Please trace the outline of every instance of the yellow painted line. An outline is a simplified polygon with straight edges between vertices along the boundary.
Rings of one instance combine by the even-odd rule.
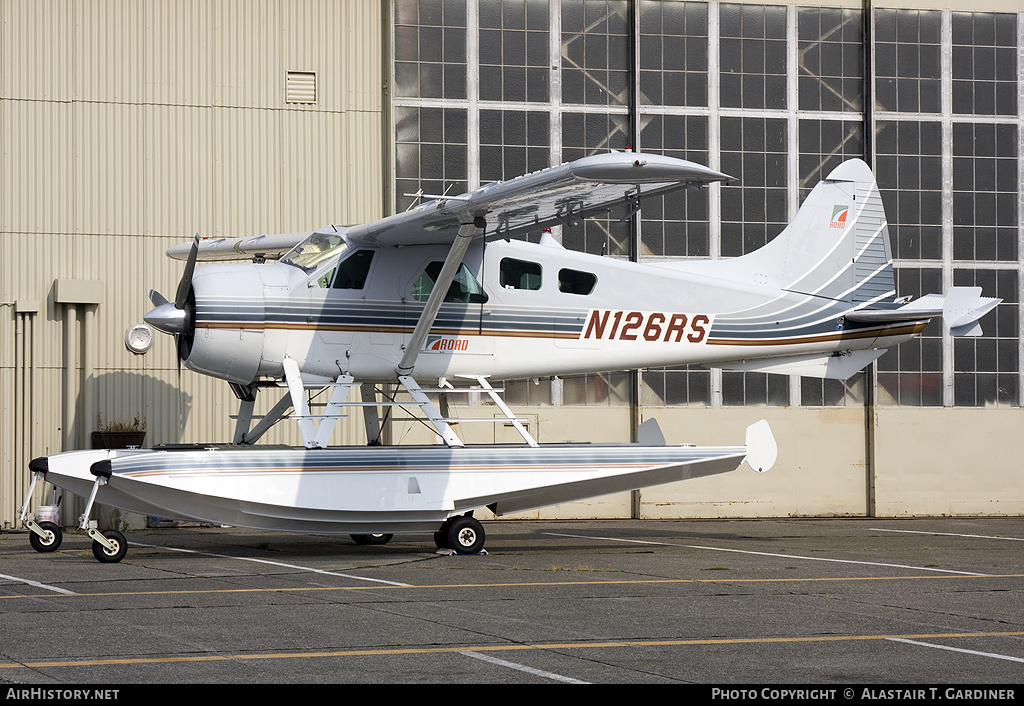
[[[724,576],[711,579],[632,579],[606,580],[488,583],[442,584],[430,584],[405,586],[385,585],[357,586],[318,586],[263,588],[238,588],[78,593],[65,596],[51,594],[22,594],[0,595],[0,599],[46,598],[53,599],[61,598],[74,599],[90,597],[117,597],[246,593],[268,593],[385,590],[467,589],[524,588],[571,586],[686,584],[798,583],[809,582],[944,580],[968,580],[1010,578],[1024,578],[1024,574],[1011,574],[991,575],[936,575],[877,577],[833,577],[732,579]]]
[[[248,660],[330,658],[370,656],[432,654],[466,652],[490,652],[569,649],[596,649],[632,647],[698,646],[721,645],[813,643],[867,641],[901,639],[982,638],[991,637],[1024,636],[1024,631],[982,632],[829,636],[650,640],[635,640],[599,642],[488,645],[421,648],[394,648],[248,654],[213,655],[179,657],[164,657],[26,662],[0,664],[1,669],[69,667],[202,662]]]

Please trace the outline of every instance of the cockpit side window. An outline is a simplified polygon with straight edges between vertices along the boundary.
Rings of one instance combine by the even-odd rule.
[[[509,289],[540,290],[542,280],[542,266],[537,263],[510,258],[504,258],[500,261],[499,270],[499,282],[502,288]]]
[[[374,250],[358,250],[339,263],[333,285],[334,289],[362,289],[365,285],[374,254]]]
[[[588,295],[593,292],[597,282],[597,278],[594,274],[566,268],[559,270],[559,292],[581,295]]]
[[[489,299],[479,282],[463,263],[459,268],[453,281],[443,302],[468,303],[484,303]],[[443,262],[436,261],[430,263],[421,274],[413,283],[411,293],[413,300],[423,302],[427,301],[443,266]]]

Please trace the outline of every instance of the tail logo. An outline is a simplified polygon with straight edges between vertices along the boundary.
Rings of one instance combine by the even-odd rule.
[[[849,207],[848,205],[835,205],[833,208],[833,213],[829,223],[829,228],[836,229],[843,229],[845,228]]]

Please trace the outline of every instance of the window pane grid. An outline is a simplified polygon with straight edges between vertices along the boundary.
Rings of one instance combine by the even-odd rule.
[[[665,407],[688,406],[704,407],[711,406],[711,389],[710,370],[696,366],[684,366],[664,368],[650,368],[642,371],[641,405],[652,407]]]
[[[954,285],[959,286],[981,286],[985,294],[1002,298],[1003,302],[981,319],[983,334],[977,337],[963,337],[955,339],[953,347],[954,391],[954,405],[971,407],[1016,406],[1019,402],[1019,324],[1018,317],[1019,299],[1017,270],[980,270],[958,269],[954,271]]]
[[[629,402],[629,372],[611,372],[562,377],[562,402],[563,406],[612,407],[628,406]]]
[[[862,11],[833,8],[799,8],[798,13],[798,51],[799,105],[801,110],[842,111],[860,112],[862,108],[863,48]]]
[[[787,225],[791,187],[801,199],[838,164],[863,152],[861,10],[724,3],[637,1],[638,63],[632,68],[630,2],[618,0],[395,0],[394,56],[395,204],[400,211],[415,202],[415,193],[460,193],[470,184],[508,178],[546,166],[559,151],[563,161],[629,146],[636,128],[640,149],[717,165],[739,181],[722,187],[715,204],[706,189],[653,198],[642,204],[639,257],[735,257],[760,248]],[[943,291],[943,281],[982,286],[984,295],[1007,300],[983,319],[983,337],[949,340],[936,320],[919,339],[889,352],[877,362],[879,404],[983,406],[1019,405],[1019,328],[1016,283],[1020,268],[1019,130],[1017,97],[1018,15],[1011,12],[958,12],[883,8],[873,10],[876,108],[884,112],[875,123],[873,164],[887,215],[900,295]],[[863,400],[862,375],[846,383],[802,377],[797,387],[787,376],[725,372],[722,378],[721,403],[847,406]],[[644,372],[641,394],[644,405],[710,405],[711,372],[683,367]],[[561,230],[568,248],[619,257],[632,254],[626,207]],[[601,404],[615,395],[588,392],[588,378],[570,384],[566,399]],[[638,81],[638,125],[632,127],[628,113],[631,75]],[[718,49],[717,91],[708,92],[709,45]],[[467,55],[469,26],[479,27],[477,58]],[[560,37],[548,37],[551,14],[561,19]],[[941,56],[950,56],[951,75],[941,75]],[[479,103],[467,100],[467,87],[477,86]],[[710,215],[722,213],[717,241]],[[796,106],[786,105],[790,86],[796,85]],[[848,121],[812,113],[850,113]],[[559,40],[561,56],[548,55]]]
[[[666,2],[643,0],[640,4],[640,102],[645,105],[706,106],[708,101],[707,73],[708,69],[708,8],[705,3],[689,2]]]
[[[1014,261],[1018,260],[1017,129],[1015,125],[958,123],[953,126],[953,254],[955,260],[981,260]]]
[[[943,406],[943,372],[942,321],[934,318],[928,325],[922,335],[888,350],[877,362],[878,398],[879,404],[914,406]],[[911,295],[917,298],[924,294],[942,291],[942,270],[937,268],[919,268],[906,267],[895,270],[897,293],[902,296]]]
[[[952,112],[958,114],[997,115],[1017,115],[1017,17],[1013,14],[953,12],[952,17]]]
[[[486,101],[548,102],[549,78],[548,74],[549,56],[548,25],[549,9],[547,0],[520,0],[498,3],[481,3],[479,19],[479,43],[480,99]]]
[[[865,372],[861,372],[846,380],[823,379],[806,377],[801,377],[800,383],[801,391],[801,405],[813,407],[850,407],[862,405],[864,401],[865,380],[867,376]]]
[[[859,158],[863,156],[863,124],[859,121],[816,120],[804,119],[799,121],[799,182],[801,203],[816,185],[844,161],[851,158]]]
[[[625,0],[562,0],[561,82],[563,103],[575,104],[628,106],[629,102],[630,40],[629,3]]]
[[[395,199],[397,210],[403,210],[419,202],[416,193],[437,194],[462,194],[467,189],[467,119],[464,111],[456,108],[396,107],[394,113],[396,130],[395,179],[396,187]]]
[[[787,12],[785,7],[738,4],[722,4],[720,8],[720,39],[719,43],[720,79],[721,106],[730,108],[781,109],[787,108]]]
[[[587,156],[606,152],[610,149],[624,149],[629,146],[629,117],[624,114],[594,113],[565,113],[563,117],[563,140],[562,155],[563,161],[571,161]],[[630,236],[631,225],[628,219],[624,220],[628,213],[627,206],[615,206],[606,217],[589,218],[562,226],[562,242],[565,247],[594,254],[628,257],[631,249]]]
[[[394,57],[395,95],[402,97],[461,99],[466,98],[466,0],[395,0],[395,48]]]
[[[751,252],[762,247],[782,231],[788,223],[787,198],[788,163],[787,150],[787,126],[785,118],[768,118],[722,117],[722,146],[721,157],[722,171],[739,179],[735,184],[723,187],[721,191],[721,257],[732,257]]]
[[[789,377],[785,375],[751,372],[722,371],[722,380],[723,406],[786,406],[790,405]]]
[[[885,111],[936,113],[941,112],[941,11],[932,11],[877,9],[875,13],[875,71],[876,75],[875,94],[878,109]]]
[[[480,183],[506,180],[550,166],[550,117],[548,113],[533,111],[516,111],[480,110]]]
[[[691,190],[645,199],[641,213],[641,256],[710,257],[709,212],[709,195],[706,189],[695,191]],[[707,118],[700,116],[653,115],[641,117],[640,145],[642,150],[688,160],[707,165],[709,157]]]
[[[876,176],[887,217],[893,256],[902,260],[941,260],[943,256],[942,210],[942,128],[939,122],[893,121],[878,121],[876,129]]]

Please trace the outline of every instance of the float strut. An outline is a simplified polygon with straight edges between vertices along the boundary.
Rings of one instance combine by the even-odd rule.
[[[90,472],[96,477],[85,509],[80,518],[80,528],[86,531],[90,538],[112,551],[116,551],[115,545],[97,529],[97,521],[89,519],[94,502],[100,486],[107,484],[109,478],[112,472],[109,459],[95,462],[90,468]]]
[[[27,512],[36,483],[45,479],[46,470],[34,470],[25,500],[20,512],[19,518],[32,533],[37,535],[44,540],[51,539],[52,533],[48,535],[47,531],[41,528],[35,520],[33,515]]]

